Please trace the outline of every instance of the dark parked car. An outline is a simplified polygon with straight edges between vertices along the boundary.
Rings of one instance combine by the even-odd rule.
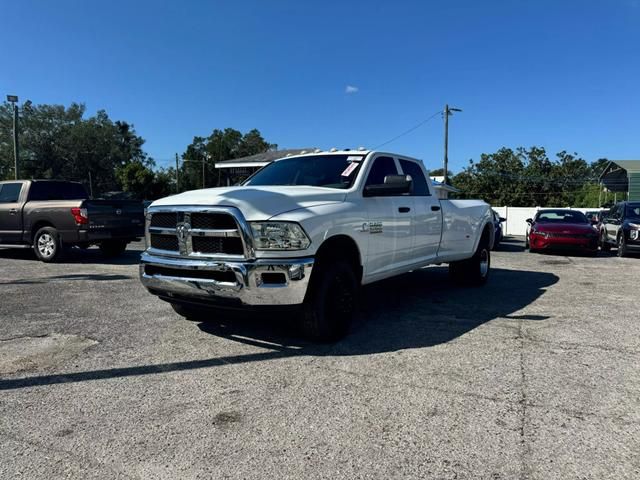
[[[632,251],[640,252],[640,202],[620,202],[611,208],[609,212],[605,214],[600,226],[600,245],[602,250],[607,251],[613,246],[617,247],[617,252],[618,256],[623,257]]]
[[[533,219],[527,219],[528,226],[525,240],[526,246],[532,252],[543,250],[569,250],[580,251],[596,256],[598,249],[598,232],[584,214],[578,211],[566,209],[548,209],[539,211]]]
[[[65,246],[77,245],[83,247],[97,244],[106,256],[115,256],[124,252],[128,243],[144,236],[144,221],[142,202],[127,200],[90,200],[83,185],[76,182],[45,180],[29,180],[0,182],[0,247],[19,248],[33,248],[36,255],[41,261],[50,262],[57,258]]]
[[[500,217],[498,213],[494,210],[492,210],[493,217],[494,231],[494,241],[493,248],[495,249],[500,243],[504,237],[502,227],[502,223],[506,221],[506,218]]]

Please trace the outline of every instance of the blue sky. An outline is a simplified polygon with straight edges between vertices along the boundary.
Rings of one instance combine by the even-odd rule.
[[[207,136],[214,128],[259,129],[267,139],[283,147],[376,147],[429,117],[447,103],[465,110],[450,119],[450,166],[457,171],[484,152],[510,147],[538,145],[553,153],[565,149],[589,160],[640,158],[640,0],[580,1],[363,1],[113,1],[106,2],[23,0],[3,3],[0,37],[4,55],[0,75],[0,94],[13,93],[37,103],[85,102],[89,114],[104,108],[113,119],[129,120],[146,140],[145,150],[164,166],[197,135]],[[440,116],[384,147],[423,159],[429,168],[441,167],[443,126]]]

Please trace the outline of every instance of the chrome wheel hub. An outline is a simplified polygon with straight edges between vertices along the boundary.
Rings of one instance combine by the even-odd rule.
[[[484,277],[488,274],[489,268],[489,255],[488,250],[484,249],[480,252],[480,273],[482,277]]]
[[[55,241],[53,237],[48,233],[44,233],[38,238],[37,245],[38,250],[41,255],[45,257],[51,257],[55,251],[56,247]]]

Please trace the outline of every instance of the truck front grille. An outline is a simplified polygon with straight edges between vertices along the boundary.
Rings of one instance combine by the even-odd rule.
[[[245,254],[245,247],[241,237],[241,232],[238,222],[232,214],[224,212],[205,212],[188,209],[183,212],[150,212],[151,216],[149,220],[149,239],[151,248],[166,251],[170,251],[180,256],[203,255],[219,256],[230,255],[236,256]]]
[[[157,249],[169,251],[179,251],[179,243],[177,237],[174,235],[164,235],[151,233],[150,238],[151,236],[151,247]]]
[[[192,237],[192,244],[193,252],[198,253],[220,254],[225,253],[240,255],[243,253],[243,247],[240,238],[201,237]]]
[[[237,226],[235,220],[230,215],[226,214],[204,213],[192,213],[190,223],[193,229],[232,229],[236,230]]]
[[[152,215],[150,226],[152,227],[175,228],[178,222],[178,213],[156,213]]]

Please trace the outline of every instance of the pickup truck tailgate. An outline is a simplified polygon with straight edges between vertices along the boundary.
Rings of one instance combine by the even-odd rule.
[[[132,236],[140,237],[144,235],[144,210],[141,202],[131,201],[105,200],[87,200],[83,206],[87,209],[89,221],[89,232],[109,232],[110,236],[118,237],[121,236]]]

